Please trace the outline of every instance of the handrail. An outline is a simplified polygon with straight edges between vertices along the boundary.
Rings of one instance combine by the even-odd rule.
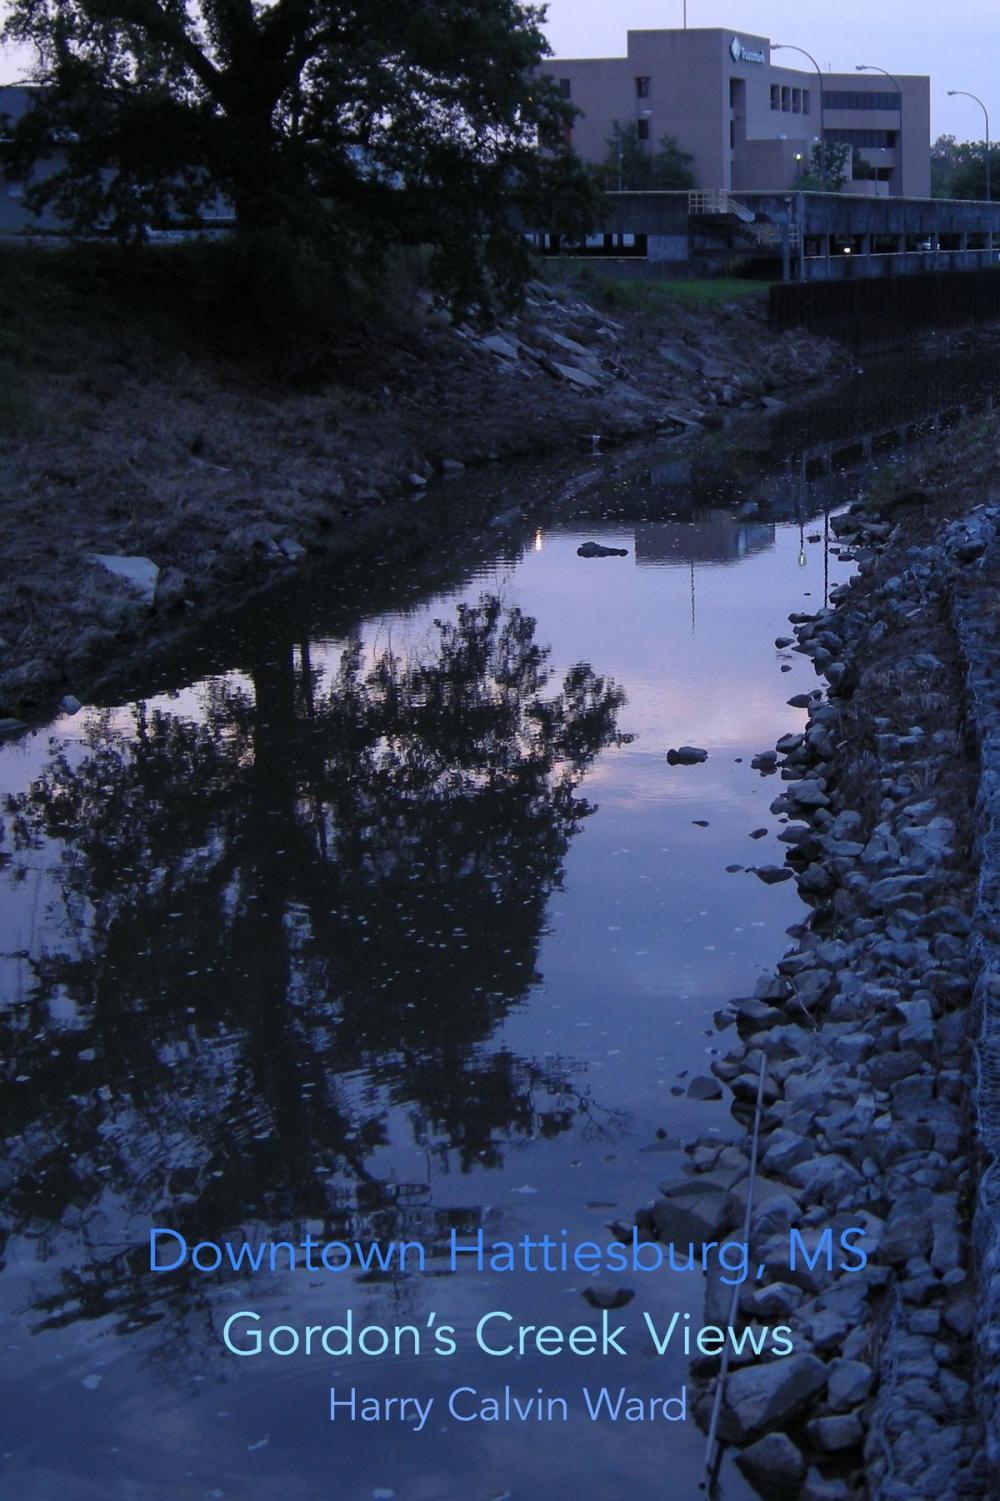
[[[689,191],[688,198],[689,214],[732,215],[747,223],[753,222],[754,212],[730,195],[726,189],[699,189]]]

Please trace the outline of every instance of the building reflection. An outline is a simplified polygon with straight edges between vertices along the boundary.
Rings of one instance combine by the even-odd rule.
[[[694,564],[721,566],[736,564],[750,555],[768,550],[775,545],[775,527],[774,523],[747,521],[730,511],[714,509],[706,512],[695,513],[690,520],[651,522],[638,525],[635,529],[635,560],[638,567],[667,567]]]

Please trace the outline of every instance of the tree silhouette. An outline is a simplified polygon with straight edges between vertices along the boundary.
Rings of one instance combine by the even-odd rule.
[[[505,1015],[533,984],[546,901],[560,881],[568,842],[592,809],[577,789],[594,757],[615,739],[622,691],[579,663],[556,685],[530,618],[488,596],[436,625],[435,651],[413,658],[385,650],[368,663],[359,638],[348,643],[330,680],[286,640],[254,655],[244,679],[215,681],[198,721],[139,704],[130,728],[108,713],[94,718],[82,756],[59,746],[25,794],[7,799],[8,882],[40,881],[51,896],[45,939],[24,956],[23,999],[0,1022],[10,1101],[4,1146],[13,1232],[33,1234],[43,1257],[67,1234],[80,1242],[59,1289],[36,1305],[47,1323],[119,1307],[128,1328],[150,1317],[151,1289],[130,1252],[156,1221],[217,1239],[250,1220],[282,1230],[313,1217],[353,1237],[392,1235],[415,1196],[372,1166],[372,1157],[406,1121],[407,1148],[441,1164],[497,1166],[510,1139],[555,1135],[597,1109],[565,1060],[530,1060],[489,1043]]]

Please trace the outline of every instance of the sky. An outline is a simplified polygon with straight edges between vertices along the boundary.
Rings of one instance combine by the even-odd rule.
[[[961,0],[949,6],[938,0],[757,0],[687,0],[688,26],[722,27],[801,46],[811,52],[823,68],[851,72],[857,62],[872,63],[895,73],[931,74],[932,138],[949,133],[960,139],[983,139],[983,111],[971,99],[947,98],[947,89],[965,90],[979,95],[990,111],[992,135],[1000,140],[1000,7],[995,0]],[[604,0],[549,0],[545,32],[556,56],[624,56],[627,29],[653,29],[682,26],[684,0],[625,0],[611,6]],[[31,59],[8,51],[0,56],[0,82],[12,81],[24,73]],[[0,18],[8,7],[0,0]]]

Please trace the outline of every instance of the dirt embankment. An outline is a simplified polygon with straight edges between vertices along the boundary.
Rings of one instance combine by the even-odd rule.
[[[105,277],[97,299],[68,272],[65,257],[41,258],[29,273],[5,251],[16,272],[0,291],[0,501],[3,511],[0,582],[0,720],[29,720],[43,715],[67,694],[83,698],[98,674],[317,556],[345,556],[400,528],[413,528],[425,486],[444,475],[460,485],[463,467],[578,446],[595,433],[611,443],[658,431],[673,433],[719,424],[727,412],[763,409],[841,373],[851,363],[838,347],[803,334],[769,335],[762,298],[606,316],[566,288],[532,283],[522,314],[486,335],[451,321],[425,297],[400,319],[343,323],[320,379],[296,388],[266,377],[259,368],[198,346],[189,309],[178,313],[176,333],[162,298],[148,318],[134,296],[119,307]],[[148,559],[131,584],[94,557]]]

